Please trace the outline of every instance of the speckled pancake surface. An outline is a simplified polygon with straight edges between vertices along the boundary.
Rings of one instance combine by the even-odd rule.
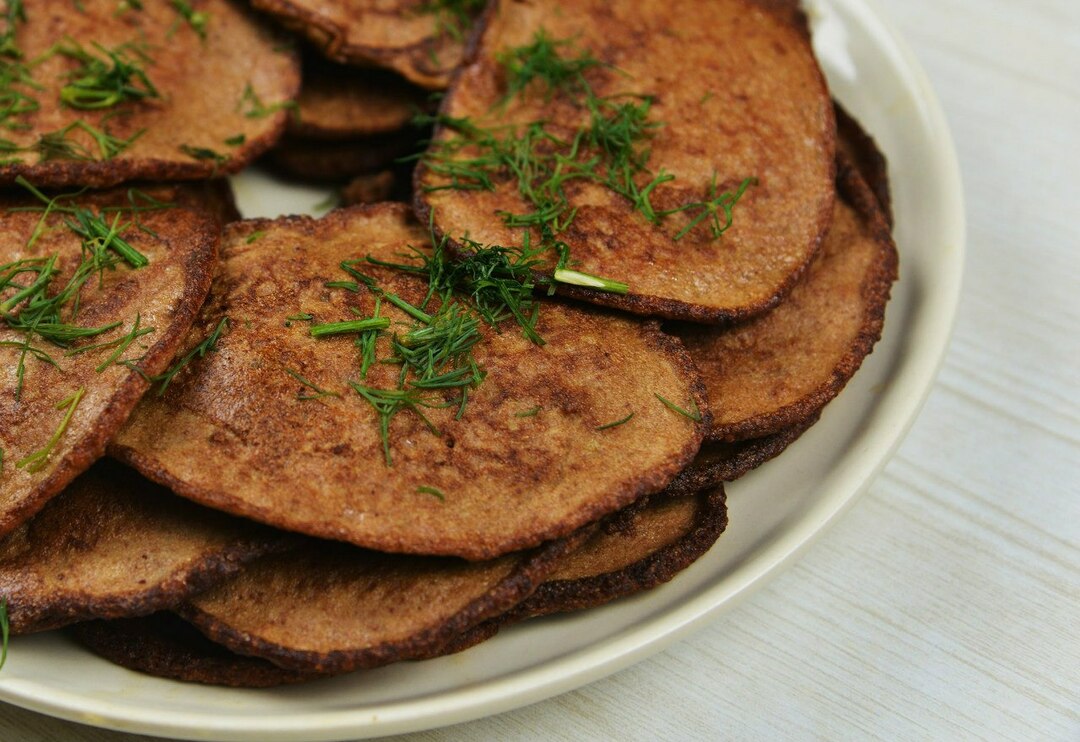
[[[23,288],[43,280],[50,260],[56,258],[45,295],[55,297],[84,264],[83,238],[63,225],[74,216],[54,209],[36,240],[31,242],[43,213],[39,211],[11,211],[20,207],[42,208],[40,201],[8,195],[0,204],[0,278],[6,283],[0,297],[0,407],[0,535],[8,533],[31,516],[104,453],[107,441],[117,432],[149,385],[148,378],[164,371],[180,346],[209,290],[219,239],[215,202],[198,212],[179,207],[139,211],[137,227],[127,191],[119,190],[61,200],[63,208],[81,207],[117,228],[125,241],[148,260],[147,266],[135,269],[122,261],[81,283],[77,315],[74,298],[61,306],[60,320],[76,328],[110,328],[89,338],[76,338],[63,347],[41,336],[41,332],[19,327],[30,314]],[[161,203],[173,198],[194,204],[211,193],[166,189],[150,190]],[[101,211],[116,206],[119,212]]]
[[[0,166],[0,182],[11,183],[21,174],[39,185],[86,185],[100,187],[131,180],[201,179],[238,170],[274,143],[284,129],[288,110],[282,106],[294,99],[299,87],[299,65],[295,52],[283,46],[283,37],[241,4],[230,0],[191,0],[183,5],[191,9],[197,25],[188,22],[173,2],[146,2],[120,13],[116,0],[82,0],[79,11],[72,5],[26,0],[24,21],[14,21],[14,40],[24,60],[36,60],[28,67],[34,86],[12,82],[7,89],[35,102],[31,111],[6,115],[3,139],[9,143]],[[65,92],[66,87],[95,76],[76,54],[87,55],[109,70],[133,65],[145,73],[149,86],[136,74],[109,78],[123,81],[122,87],[155,94],[115,101],[98,92]],[[120,152],[106,152],[87,127],[127,145],[114,144]],[[110,91],[120,82],[86,84],[91,91]],[[55,44],[71,50],[67,53],[51,51]]]
[[[119,464],[105,460],[84,473],[32,519],[0,541],[0,595],[5,596],[12,630],[16,634],[50,629],[81,620],[142,615],[176,605],[241,568],[243,564],[275,547],[284,537],[283,533],[195,505],[174,495]]]
[[[472,642],[471,628],[510,609],[531,593],[572,544],[562,540],[528,553],[511,555],[484,562],[468,562],[460,559],[381,554],[341,544],[314,542],[298,551],[267,557],[253,564],[242,573],[193,599],[180,613],[213,640],[243,654],[263,657],[285,668],[307,671],[340,672],[383,665],[395,661],[437,656],[443,650],[456,651]],[[482,630],[477,639],[490,635]]]
[[[421,0],[252,0],[253,6],[275,17],[289,28],[307,37],[329,58],[338,62],[359,65],[376,65],[394,70],[414,83],[429,89],[442,89],[446,87],[464,52],[464,38],[469,30],[453,14],[435,11],[439,4]],[[480,2],[458,3],[479,10]]]
[[[433,392],[422,416],[403,409],[388,422],[387,446],[393,464],[387,467],[377,412],[351,385],[396,390],[400,366],[375,362],[363,379],[356,335],[312,339],[307,322],[287,319],[304,313],[320,324],[374,316],[375,293],[356,285],[356,292],[325,284],[350,278],[338,264],[368,255],[401,262],[409,244],[423,248],[429,237],[401,204],[337,210],[320,220],[301,218],[237,223],[226,232],[222,272],[195,340],[224,315],[231,321],[216,350],[178,376],[163,397],[148,397],[109,450],[183,496],[281,527],[385,551],[450,555],[482,560],[563,536],[662,487],[696,454],[707,415],[697,422],[665,406],[657,394],[688,411],[703,409],[696,372],[682,347],[653,324],[586,306],[542,302],[536,329],[546,345],[533,344],[512,321],[497,332],[481,322],[473,359],[484,375],[461,413],[459,392]],[[369,264],[360,268],[384,290],[420,306],[427,293],[426,283],[408,273]],[[385,300],[380,310],[400,334],[416,322]],[[327,393],[316,400],[295,374]],[[386,335],[379,342],[378,358],[386,358]],[[625,424],[600,428],[634,414]]]
[[[706,382],[713,419],[708,440],[731,441],[766,436],[807,420],[838,394],[879,340],[890,288],[897,275],[897,251],[879,204],[855,168],[842,159],[840,185],[842,195],[823,251],[787,300],[767,315],[727,329],[680,325],[671,328],[687,345]]]
[[[484,129],[514,124],[518,135],[532,122],[545,121],[545,132],[568,142],[591,125],[589,110],[572,94],[553,92],[537,80],[507,100],[507,72],[499,56],[532,44],[540,30],[558,45],[557,52],[569,60],[589,53],[601,63],[582,72],[596,96],[624,103],[652,98],[646,122],[654,124],[638,151],[649,150],[648,169],[634,180],[638,190],[649,190],[654,213],[686,207],[653,223],[627,199],[603,184],[579,178],[562,183],[572,219],[554,236],[568,245],[573,268],[630,285],[627,296],[576,287],[559,286],[568,295],[642,314],[711,322],[744,318],[770,309],[787,293],[819,248],[834,205],[835,123],[830,98],[806,37],[787,20],[746,0],[639,2],[635,1],[497,2],[488,9],[475,57],[464,67],[444,101],[442,113]],[[433,155],[459,135],[443,125],[426,162],[418,168],[416,206],[422,222],[433,212],[436,229],[453,240],[463,235],[484,243],[521,244],[522,228],[506,224],[503,214],[528,215],[538,208],[520,193],[518,180],[497,169],[491,174],[492,190],[466,179],[469,189],[448,188],[453,182]],[[753,179],[732,211],[732,227],[716,238],[707,219],[676,240],[676,236],[705,210],[693,204],[738,191],[745,179]],[[468,145],[444,159],[450,163],[488,154],[482,147]],[[651,180],[662,172],[675,178],[648,189]],[[595,151],[586,147],[578,161],[586,161]],[[538,244],[541,234],[532,226],[531,243]]]

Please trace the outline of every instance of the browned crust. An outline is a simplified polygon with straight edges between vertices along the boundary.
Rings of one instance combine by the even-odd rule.
[[[474,600],[448,620],[417,633],[403,641],[387,642],[363,649],[320,652],[300,650],[264,640],[234,627],[202,610],[192,602],[179,607],[179,614],[190,621],[211,640],[241,654],[264,658],[283,668],[307,672],[336,673],[381,666],[406,659],[425,659],[462,650],[493,634],[487,627],[477,629],[473,634],[468,633],[491,618],[505,613],[532,593],[557,564],[562,556],[587,536],[586,529],[567,539],[554,541],[525,556],[509,575],[493,588]]]
[[[286,137],[266,155],[265,161],[273,170],[292,178],[314,181],[339,181],[394,165],[397,160],[414,152],[418,146],[416,132],[409,127],[401,131],[353,140],[329,142],[291,137]]]
[[[70,628],[71,633],[81,644],[100,656],[123,667],[154,676],[196,683],[245,688],[264,688],[309,681],[323,676],[315,674],[286,670],[264,660],[235,654],[207,639],[192,626],[173,614],[159,613],[146,617],[82,623]]]
[[[865,131],[858,121],[847,112],[839,102],[834,102],[839,138],[839,144],[849,159],[858,169],[862,177],[876,197],[881,210],[890,229],[894,226],[891,191],[888,175],[888,167],[886,158],[871,135]]]
[[[289,112],[282,110],[267,118],[257,132],[246,132],[246,141],[235,147],[215,147],[228,157],[223,163],[189,158],[177,149],[185,141],[178,141],[175,157],[140,156],[129,151],[108,160],[81,161],[77,160],[51,160],[31,164],[22,162],[0,165],[0,183],[12,184],[20,175],[40,187],[85,186],[103,188],[134,180],[159,181],[205,180],[239,172],[273,146],[285,132]],[[285,100],[295,99],[300,89],[299,55],[296,51],[282,48],[277,51],[291,60],[291,70],[279,82]],[[240,4],[230,2],[229,6],[253,24],[263,25],[252,11]],[[97,112],[75,111],[84,115],[70,117],[87,119],[92,125],[100,125],[101,117]],[[47,80],[46,89],[42,94],[53,93]],[[216,11],[211,6],[208,10],[212,18]],[[251,60],[238,61],[242,65],[249,65]],[[186,70],[174,72],[187,75]],[[137,152],[138,141],[132,146]],[[181,41],[168,41],[173,45]]]
[[[50,474],[36,484],[18,503],[0,512],[0,536],[6,535],[41,509],[46,503],[105,453],[106,445],[126,421],[150,385],[146,378],[159,374],[167,368],[195,319],[209,291],[217,260],[220,231],[214,221],[205,214],[191,213],[194,218],[189,240],[192,247],[183,262],[185,281],[171,322],[147,351],[139,363],[139,371],[131,370],[112,395],[108,405],[97,418],[94,425],[63,458],[51,466]]]
[[[782,453],[785,449],[818,421],[820,415],[816,414],[794,426],[765,437],[730,443],[705,443],[696,459],[672,481],[664,491],[671,495],[686,495],[716,486],[721,483],[734,481]]]
[[[835,205],[832,199],[820,204],[814,222],[815,233],[803,262],[778,283],[770,296],[732,308],[711,307],[696,303],[635,292],[632,280],[628,294],[619,294],[551,281],[556,293],[562,296],[638,315],[709,324],[741,322],[768,312],[783,301],[798,283],[824,244]],[[457,236],[432,217],[433,208],[422,185],[429,171],[422,158],[413,170],[413,209],[421,223],[433,225],[435,233],[439,238],[446,239],[448,247],[457,254],[463,254],[464,248]],[[481,46],[489,26],[497,15],[500,1],[489,2],[475,25],[461,66],[440,107],[440,113],[447,114],[456,90],[466,68],[477,63]],[[746,4],[760,7],[797,32],[805,46],[809,46],[809,33],[805,15],[792,0],[746,0]],[[832,151],[838,147],[836,123],[831,107],[827,107],[826,136],[822,145]],[[816,66],[813,72],[822,90],[828,90],[823,70]],[[447,130],[447,126],[436,123],[431,141],[438,141]],[[552,271],[540,271],[536,277],[550,281]],[[829,178],[836,178],[836,162],[831,162]]]
[[[712,426],[705,437],[708,442],[736,441],[767,436],[798,424],[816,414],[844,388],[881,336],[885,312],[892,286],[898,275],[898,253],[889,228],[874,196],[854,165],[842,151],[837,157],[839,165],[838,187],[845,200],[855,208],[880,248],[880,258],[863,281],[861,295],[866,311],[862,326],[843,357],[836,365],[828,378],[816,389],[795,402],[768,413],[733,423]]]
[[[441,90],[446,88],[458,66],[460,57],[467,44],[455,42],[451,39],[428,36],[415,43],[401,46],[385,47],[348,41],[348,28],[318,11],[289,0],[251,0],[256,9],[274,16],[288,28],[303,35],[329,59],[339,63],[357,65],[374,65],[394,70],[411,82],[430,90]],[[443,59],[450,64],[442,64]]]
[[[43,545],[36,535],[25,553],[22,532],[12,534],[0,554],[0,593],[6,597],[12,634],[25,634],[57,628],[75,622],[98,618],[115,618],[137,616],[172,607],[238,571],[245,563],[287,545],[289,536],[257,525],[234,523],[234,538],[217,548],[205,550],[194,561],[188,553],[161,583],[134,585],[135,577],[122,589],[91,584],[91,588],[65,589],[57,585],[44,588],[32,554]],[[56,528],[68,529],[68,542],[81,552],[98,549],[95,534],[82,541],[81,528],[116,527],[123,525],[115,520],[130,512],[125,501],[137,496],[155,502],[174,528],[185,528],[182,516],[192,517],[197,510],[204,514],[208,529],[228,528],[229,516],[199,508],[164,491],[117,464],[103,461],[72,483],[70,487],[47,504],[36,520],[27,525],[31,530],[46,513],[51,516],[43,534],[44,544],[56,543]],[[160,547],[151,534],[143,548]],[[107,565],[114,570],[124,568],[119,561]],[[108,512],[95,523],[94,519],[102,510]],[[137,562],[137,554],[124,555]],[[81,574],[78,578],[89,579],[91,575]]]
[[[684,536],[633,564],[620,570],[579,579],[543,582],[528,599],[504,616],[503,623],[560,612],[575,611],[595,607],[632,594],[650,589],[670,580],[711,548],[727,526],[726,499],[722,484],[717,484],[713,489],[699,493],[699,501],[693,527]],[[665,492],[653,496],[643,507],[648,509],[650,502],[676,496]]]

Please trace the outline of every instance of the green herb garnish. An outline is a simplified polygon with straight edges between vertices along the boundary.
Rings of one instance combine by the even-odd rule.
[[[246,118],[259,119],[266,118],[280,111],[285,110],[292,112],[294,116],[298,116],[299,108],[295,101],[282,101],[265,105],[249,82],[245,87],[237,108]]]
[[[157,394],[162,397],[177,374],[194,360],[204,358],[208,352],[216,352],[218,342],[223,332],[229,325],[229,317],[223,317],[209,336],[197,345],[166,371],[150,379],[154,382],[160,383]]]
[[[695,422],[701,422],[703,418],[700,410],[697,405],[696,401],[691,400],[694,409],[692,413],[670,401],[658,393],[654,393],[656,398],[667,407],[673,411]]]
[[[390,326],[390,320],[386,318],[370,318],[366,319],[322,324],[312,326],[309,331],[311,336],[317,338],[333,335],[359,333],[375,329],[384,329]]]
[[[108,49],[95,42],[92,46],[94,52],[89,51],[73,40],[68,39],[54,46],[54,52],[79,62],[79,66],[70,73],[68,83],[61,88],[60,98],[63,103],[71,108],[94,110],[114,107],[121,103],[161,97],[145,72],[144,65],[152,61],[141,46],[133,43],[122,44],[112,49]]]
[[[202,11],[195,11],[193,7],[185,0],[171,0],[172,7],[202,40],[206,40],[206,27],[210,19],[209,13]],[[167,36],[171,36],[179,23],[179,21],[167,32]]]
[[[286,373],[307,387],[313,390],[316,394],[306,394],[303,392],[297,393],[297,399],[303,401],[320,399],[329,396],[340,398],[340,394],[336,392],[324,390],[298,373],[289,368],[285,368]]]
[[[524,418],[533,417],[537,415],[541,410],[542,406],[538,405],[529,409],[522,411],[514,413],[514,417]]]
[[[429,486],[418,486],[416,490],[417,494],[426,494],[431,495],[441,501],[445,502],[445,495],[437,488]]]
[[[52,452],[64,435],[79,404],[85,394],[85,389],[81,388],[74,393],[57,404],[55,409],[66,412],[57,429],[47,443],[40,449],[31,453],[16,463],[16,468],[24,468],[31,473],[36,473],[44,469]]]
[[[5,595],[0,601],[0,641],[3,641],[0,645],[0,670],[5,665],[8,652],[10,632],[10,623],[8,613],[7,598]]]
[[[620,426],[628,422],[633,418],[635,413],[631,412],[625,417],[615,421],[601,425],[595,427],[595,430],[600,431]]]

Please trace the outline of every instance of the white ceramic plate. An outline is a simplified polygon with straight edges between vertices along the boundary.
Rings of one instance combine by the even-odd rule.
[[[397,733],[450,724],[521,706],[578,687],[644,658],[701,625],[772,576],[802,550],[861,493],[891,455],[922,405],[946,348],[959,295],[964,237],[961,185],[952,142],[935,96],[913,57],[868,0],[818,0],[810,4],[816,46],[837,97],[875,135],[891,162],[902,276],[888,310],[884,339],[844,393],[828,408],[821,422],[780,458],[729,487],[730,528],[712,551],[672,582],[656,590],[578,615],[548,618],[512,628],[491,641],[459,655],[421,663],[409,663],[295,687],[267,691],[229,690],[176,683],[140,675],[99,660],[57,634],[18,638],[0,677],[0,700],[83,723],[136,732],[197,740],[331,740]],[[325,194],[306,190],[278,190],[258,175],[236,182],[241,207],[248,215],[312,210]]]

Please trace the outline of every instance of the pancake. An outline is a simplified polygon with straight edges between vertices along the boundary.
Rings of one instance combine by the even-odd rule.
[[[342,205],[347,206],[363,204],[374,204],[384,201],[391,200],[398,185],[398,180],[392,170],[382,170],[375,173],[356,176],[341,190],[340,194]]]
[[[850,114],[837,103],[835,107],[838,131],[838,144],[845,156],[846,161],[854,166],[873,192],[890,228],[894,225],[890,184],[888,179],[886,159],[874,140]]]
[[[102,461],[83,474],[36,516],[0,542],[0,595],[5,596],[13,634],[41,631],[92,618],[108,618],[141,615],[174,606],[240,569],[244,563],[265,553],[282,541],[282,533],[197,506],[176,496],[114,462]]]
[[[734,481],[777,456],[814,424],[818,421],[819,415],[814,416],[794,426],[765,437],[735,442],[705,442],[694,461],[673,480],[664,491],[671,495],[687,495],[715,486],[721,483]]]
[[[457,650],[474,641],[472,634],[461,640],[474,627],[510,609],[533,591],[572,543],[561,540],[535,551],[484,562],[469,562],[458,559],[381,554],[342,544],[312,542],[306,549],[262,558],[235,577],[192,599],[180,612],[211,639],[241,654],[263,657],[286,669],[335,673],[384,665],[396,661],[437,656],[444,648]],[[474,638],[484,638],[491,633],[484,630]]]
[[[528,599],[508,613],[506,621],[594,607],[628,595],[650,589],[668,581],[695,561],[711,547],[727,526],[725,499],[722,484],[695,494],[677,495],[666,491],[615,515],[599,528],[588,541],[560,560],[558,566]]]
[[[288,131],[290,135],[301,138],[327,140],[352,139],[399,131],[408,125],[416,114],[426,106],[427,94],[394,74],[378,70],[346,68],[325,64],[310,64],[305,59],[303,80],[298,100],[298,114],[289,120]]]
[[[268,154],[266,160],[271,168],[288,177],[310,181],[343,181],[392,166],[398,159],[416,152],[417,136],[414,130],[408,128],[402,131],[354,140],[342,141],[322,141],[286,136]]]
[[[16,207],[43,207],[42,202],[8,196],[0,202],[0,284],[10,281],[0,296],[0,386],[0,536],[9,533],[27,519],[104,453],[106,443],[119,429],[149,385],[147,378],[163,372],[180,346],[209,290],[219,238],[213,203],[200,212],[182,208],[150,209],[150,202],[137,197],[139,212],[133,216],[128,191],[116,191],[58,200],[66,208],[82,207],[86,215],[101,214],[102,208],[118,208],[122,211],[102,213],[98,226],[117,224],[124,240],[148,260],[148,265],[134,270],[111,249],[104,251],[117,265],[100,273],[100,281],[83,255],[83,238],[61,224],[74,215],[53,211],[32,247],[27,247],[43,213],[9,210]],[[36,284],[47,276],[48,259],[56,257],[55,272],[39,299],[47,302],[69,287],[70,301],[61,302],[60,319],[79,328],[113,327],[91,337],[69,340],[58,334],[56,344],[44,338],[42,326],[32,333],[14,326],[34,319],[18,287]],[[202,199],[201,190],[163,189],[150,191],[158,200]],[[27,260],[34,271],[12,276],[14,263]],[[81,266],[87,280],[76,293],[73,278]],[[78,317],[71,319],[76,294],[79,299]],[[22,356],[27,343],[33,350]]]
[[[464,234],[482,243],[522,244],[525,220],[534,246],[544,237],[536,219],[554,234],[544,239],[566,242],[573,269],[629,285],[626,295],[558,283],[559,292],[635,313],[705,322],[745,319],[775,306],[791,288],[820,247],[834,205],[835,123],[828,92],[806,36],[787,20],[746,0],[651,2],[534,2],[498,2],[489,7],[476,53],[445,97],[435,139],[417,170],[416,210],[423,223],[433,214],[436,230],[453,240]],[[648,160],[629,186],[621,180],[623,167],[613,154],[616,187],[644,191],[662,174],[675,176],[649,192],[656,223],[606,183],[580,179],[562,181],[565,205],[544,184],[559,181],[550,150],[568,157],[571,148],[528,139],[529,123],[544,121],[543,131],[568,143],[584,130],[576,167],[604,180],[606,171],[580,165],[603,151],[626,152],[619,139],[635,128],[643,129],[626,161]],[[510,83],[522,78],[511,69],[558,68],[550,59],[552,45],[565,64],[588,53],[599,63],[569,75],[558,93],[536,78],[515,94]],[[712,223],[705,205],[740,194],[725,232],[721,209]],[[534,167],[541,175],[524,177],[535,197],[522,196],[520,180],[499,164],[509,158],[522,173]],[[481,145],[483,134],[469,134],[462,120],[500,140],[510,136],[504,125],[514,125],[515,144]],[[591,114],[582,76],[603,115]],[[591,127],[599,127],[602,147],[589,145]],[[663,217],[660,211],[686,209]]]
[[[681,346],[655,325],[591,308],[543,301],[535,329],[547,344],[533,344],[512,321],[496,332],[481,321],[473,358],[486,377],[468,392],[468,406],[459,414],[460,389],[425,398],[424,418],[404,408],[388,422],[384,441],[375,409],[346,382],[360,383],[361,356],[351,335],[311,339],[307,323],[286,319],[303,311],[319,323],[373,316],[375,295],[357,284],[356,293],[324,284],[349,277],[338,264],[368,255],[399,262],[408,245],[425,246],[429,237],[400,204],[335,210],[321,220],[300,217],[237,223],[226,230],[222,279],[190,344],[201,341],[224,314],[232,319],[215,352],[178,375],[163,397],[147,398],[109,451],[177,493],[210,506],[284,528],[386,551],[487,559],[561,537],[666,485],[697,451],[707,414],[695,422],[661,403],[657,394],[686,411],[702,409],[696,372]],[[360,269],[382,287],[419,306],[427,294],[427,283],[404,271],[363,264]],[[400,366],[374,362],[361,386],[366,389],[397,389]],[[386,301],[381,310],[399,335],[416,322]]]
[[[147,617],[85,622],[72,627],[71,632],[78,641],[96,654],[123,667],[158,677],[205,684],[252,688],[264,688],[316,679],[322,675],[285,670],[265,660],[236,654],[204,637],[199,631],[173,613],[161,612]]]
[[[469,20],[443,8],[456,5],[478,11],[483,5],[482,0],[467,0],[457,3],[423,0],[336,0],[332,2],[317,0],[252,0],[253,6],[272,15],[290,29],[305,36],[328,58],[337,62],[356,65],[375,65],[391,69],[423,88],[436,90],[446,88],[463,55]]]
[[[155,2],[118,14],[116,0],[82,0],[79,12],[59,12],[43,0],[26,2],[26,22],[15,22],[15,42],[25,60],[39,60],[27,68],[39,90],[18,82],[8,85],[7,94],[18,93],[35,102],[37,109],[5,117],[3,164],[0,168],[0,183],[11,183],[21,174],[40,186],[86,185],[100,187],[134,179],[155,180],[201,179],[237,171],[274,143],[284,130],[289,103],[299,91],[299,66],[294,52],[282,46],[282,38],[263,25],[242,4],[223,0],[193,0],[190,4],[197,13],[197,31],[171,3]],[[71,96],[74,84],[89,78],[75,55],[87,54],[101,66],[134,65],[146,74],[146,82],[134,75],[122,86],[139,91],[118,102],[93,89]],[[102,147],[85,128],[131,144]],[[36,148],[43,138],[53,144],[46,153]],[[70,50],[67,54],[49,51],[58,42]],[[120,82],[100,83],[107,92]],[[117,58],[104,64],[107,51]]]
[[[704,376],[714,421],[707,437],[709,441],[734,441],[767,436],[809,420],[841,391],[880,337],[890,288],[897,275],[897,252],[879,204],[853,165],[841,164],[839,185],[842,197],[822,253],[783,305],[762,317],[727,329],[677,324],[669,329],[683,340]]]

